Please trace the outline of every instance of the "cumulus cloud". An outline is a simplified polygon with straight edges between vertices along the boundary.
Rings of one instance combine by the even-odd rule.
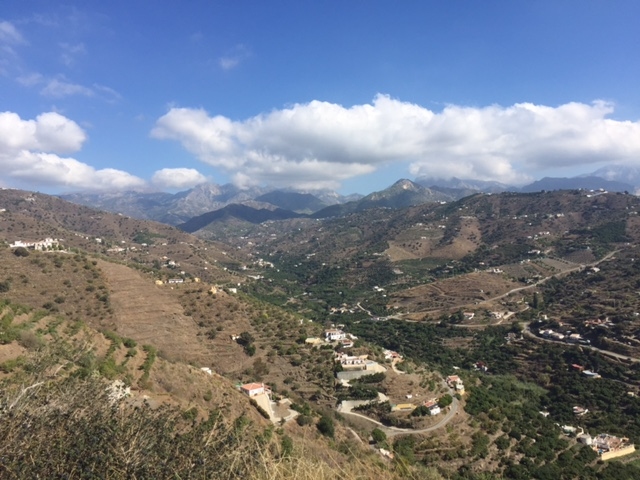
[[[33,120],[23,120],[15,112],[0,112],[0,167],[5,177],[37,185],[87,190],[119,190],[141,188],[145,186],[145,181],[126,172],[114,169],[96,169],[76,159],[60,155],[79,151],[87,136],[80,126],[71,120],[55,112],[42,113]]]
[[[207,181],[206,177],[195,169],[187,168],[165,168],[155,172],[151,180],[154,186],[159,188],[174,189],[190,188]]]
[[[235,121],[223,116],[212,116],[202,109],[174,108],[158,119],[152,133],[154,138],[175,140],[200,160],[232,174],[236,183],[242,185],[268,182],[277,185],[296,185],[307,188],[337,187],[342,180],[375,171],[378,167],[396,162],[408,163],[412,174],[441,178],[459,177],[472,179],[497,180],[507,183],[525,183],[537,170],[608,161],[640,162],[640,122],[618,121],[610,118],[614,105],[599,100],[591,104],[570,103],[554,107],[523,103],[505,107],[494,105],[480,108],[449,105],[439,112],[379,94],[371,104],[357,105],[348,108],[327,102],[314,101],[263,114],[241,121]]]
[[[4,154],[14,153],[23,150],[53,151],[59,153],[67,153],[79,150],[86,139],[86,135],[80,126],[71,120],[55,112],[42,113],[33,120],[23,120],[14,112],[0,112],[0,152]]]

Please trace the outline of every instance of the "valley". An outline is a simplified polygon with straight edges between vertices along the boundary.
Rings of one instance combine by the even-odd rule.
[[[581,190],[522,194],[477,194],[454,201],[358,210],[330,218],[297,218],[252,222],[229,218],[188,233],[162,224],[94,210],[40,194],[5,189],[0,192],[1,294],[3,305],[0,353],[3,399],[10,410],[19,405],[24,416],[41,408],[39,392],[72,384],[99,394],[101,382],[123,381],[129,391],[120,411],[144,404],[151,424],[169,409],[177,415],[176,432],[206,428],[214,410],[228,428],[245,421],[251,431],[241,449],[270,444],[268,462],[280,462],[285,448],[296,462],[303,462],[302,451],[315,451],[306,461],[335,479],[350,471],[349,478],[551,478],[614,478],[617,472],[636,473],[636,454],[605,462],[577,436],[564,434],[562,425],[591,434],[607,433],[634,445],[640,442],[640,369],[640,301],[636,289],[640,284],[638,198],[617,192],[594,195]],[[254,401],[235,386],[266,385],[274,406]],[[52,237],[59,243],[42,251],[9,245]],[[288,409],[297,413],[274,425],[264,409]],[[245,471],[263,475],[267,464],[251,464]],[[6,424],[7,435],[17,435],[16,425]],[[328,332],[337,332],[338,340],[325,341]],[[108,420],[96,409],[96,423]],[[576,417],[577,405],[589,413]]]

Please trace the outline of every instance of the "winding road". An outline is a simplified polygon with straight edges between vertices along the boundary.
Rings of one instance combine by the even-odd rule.
[[[604,355],[612,357],[620,360],[629,361],[635,363],[640,362],[640,358],[633,357],[626,355],[606,350],[600,349],[591,345],[587,345],[579,344],[579,348],[585,349],[589,349],[600,353]],[[551,343],[566,345],[571,345],[564,342],[547,338],[540,337],[536,335],[530,330],[529,326],[531,322],[523,322],[523,334],[528,337],[536,340]]]
[[[587,264],[581,264],[571,268],[556,273],[543,278],[532,284],[512,289],[502,294],[482,301],[477,304],[466,304],[458,305],[449,309],[471,307],[476,307],[485,303],[488,303],[503,299],[511,295],[528,289],[535,288],[552,278],[556,278],[578,271],[588,268],[594,267],[603,262],[609,259],[621,250],[614,250],[595,262]],[[413,323],[420,323],[416,320],[409,320],[402,318],[406,315],[423,313],[421,312],[413,312],[409,313],[398,313],[385,318],[392,319],[402,320]],[[489,325],[485,324],[473,324],[455,325],[459,327],[472,328],[477,328],[497,325],[506,319],[504,319],[494,324]],[[428,313],[434,313],[432,310]]]
[[[449,391],[453,399],[453,401],[447,413],[434,425],[421,429],[410,429],[395,427],[390,427],[385,425],[378,421],[359,413],[353,412],[351,405],[344,408],[342,402],[337,410],[340,414],[354,416],[366,420],[384,432],[387,436],[406,435],[413,435],[422,434],[437,430],[447,425],[457,413],[459,408],[459,400],[454,396],[454,392],[450,388]]]
[[[338,408],[338,412],[344,415],[358,417],[367,421],[384,432],[387,436],[406,435],[413,435],[422,434],[434,431],[444,427],[451,421],[458,412],[459,406],[459,402],[455,396],[453,391],[450,390],[453,400],[447,413],[435,424],[429,427],[422,429],[407,429],[403,428],[386,426],[380,422],[364,415],[352,411],[351,405],[342,408],[342,403]],[[555,278],[588,268],[596,266],[614,256],[620,250],[616,250],[609,253],[602,258],[589,264],[581,264],[546,277],[530,285],[515,288],[510,290],[505,293],[483,301],[482,303],[493,302],[507,297],[511,295],[528,289],[535,288],[552,278]],[[631,357],[600,349],[587,345],[582,345],[581,348],[587,348],[618,359],[635,362],[640,362],[640,359]],[[523,331],[526,335],[538,340],[559,343],[552,340],[539,337],[533,334],[529,329],[529,323],[525,323]],[[397,314],[385,318],[402,320],[410,322],[418,322],[414,320],[407,320],[403,318],[405,314]],[[486,327],[486,324],[479,325],[467,324],[465,325],[457,325],[461,327],[472,328]],[[494,325],[500,324],[511,316],[518,312],[508,312],[510,313]],[[358,303],[357,307],[372,316],[371,312],[367,310]],[[459,308],[465,307],[471,305],[460,305]]]

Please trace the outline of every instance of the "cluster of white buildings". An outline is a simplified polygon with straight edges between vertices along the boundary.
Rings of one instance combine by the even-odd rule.
[[[577,436],[578,442],[590,447],[597,453],[601,460],[605,461],[630,454],[636,451],[634,444],[630,443],[628,438],[624,437],[619,437],[605,433],[598,434],[597,436],[593,437],[580,428],[581,432]],[[565,425],[561,427],[564,434],[571,436],[577,434],[577,428],[572,426]]]
[[[325,330],[325,341],[328,342],[339,341],[347,338],[347,334],[343,331],[340,329],[335,328],[331,329]]]
[[[625,437],[617,437],[606,433],[602,433],[593,438],[587,435],[585,436],[585,440],[583,443],[592,447],[598,454],[602,460],[606,460],[630,454],[635,452],[635,445],[629,443],[629,439]]]
[[[545,338],[549,338],[558,341],[563,341],[567,343],[578,344],[576,343],[585,344],[590,344],[590,340],[584,339],[581,334],[577,333],[571,333],[563,334],[555,331],[551,329],[541,329],[539,332],[540,335]]]
[[[366,370],[366,366],[368,361],[368,355],[351,356],[343,353],[336,353],[335,361],[341,364],[343,370]]]
[[[60,240],[47,237],[44,240],[32,242],[25,242],[18,240],[11,244],[10,243],[10,248],[17,248],[22,247],[31,250],[41,250],[39,251],[49,250],[60,245]]]

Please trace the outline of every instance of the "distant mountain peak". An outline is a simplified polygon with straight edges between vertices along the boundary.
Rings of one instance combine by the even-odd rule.
[[[421,186],[408,179],[400,179],[390,187],[390,189],[399,188],[400,188],[404,190],[410,190],[417,191],[422,188]]]

